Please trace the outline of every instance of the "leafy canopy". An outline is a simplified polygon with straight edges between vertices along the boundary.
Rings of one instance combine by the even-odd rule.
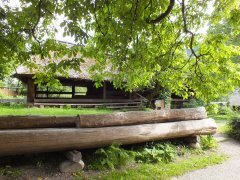
[[[20,7],[12,7],[7,1],[2,3],[0,9],[0,59],[0,68],[11,61],[13,65],[20,63],[33,68],[38,68],[29,56],[38,55],[42,59],[54,56],[54,58],[63,58],[63,62],[58,64],[51,62],[45,67],[44,71],[36,75],[39,81],[46,80],[50,81],[59,73],[67,76],[67,69],[79,70],[79,65],[87,58],[92,58],[96,60],[96,64],[91,68],[92,76],[97,83],[102,82],[106,76],[111,79],[115,86],[130,90],[158,84],[183,97],[195,96],[204,100],[211,100],[227,93],[239,84],[239,64],[232,59],[238,57],[240,51],[239,44],[229,43],[231,38],[239,37],[240,23],[240,2],[236,0],[208,0],[204,1],[194,0],[131,0],[47,0],[20,0]],[[65,31],[62,35],[74,37],[76,45],[70,47],[53,40],[60,27]],[[225,22],[229,29],[229,33],[222,31],[218,27]],[[69,58],[81,54],[80,58],[74,58],[70,61],[62,57],[67,54]],[[60,26],[55,25],[61,20]],[[110,68],[110,71],[106,71],[106,67]]]

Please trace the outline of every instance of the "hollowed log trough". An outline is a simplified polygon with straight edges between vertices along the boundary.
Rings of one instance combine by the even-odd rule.
[[[60,151],[64,150],[81,149],[93,148],[107,146],[115,142],[123,144],[132,144],[158,140],[200,135],[215,134],[217,127],[213,119],[208,119],[204,108],[190,108],[192,109],[168,110],[163,110],[144,112],[146,111],[108,114],[100,115],[84,115],[68,118],[59,117],[33,117],[27,116],[26,118],[14,116],[9,116],[0,117],[0,156],[20,154],[40,152]],[[11,121],[7,121],[9,117]],[[58,122],[58,118],[62,119]]]

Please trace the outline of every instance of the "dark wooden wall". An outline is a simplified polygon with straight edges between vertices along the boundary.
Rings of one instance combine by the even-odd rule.
[[[60,92],[40,91],[36,91],[34,94],[32,91],[32,82],[28,81],[29,90],[30,90],[28,95],[31,100],[34,95],[36,99],[37,98],[48,98],[47,96],[43,97],[40,97],[39,94],[54,94],[52,93],[61,94],[68,94],[70,97],[67,98],[78,99],[87,99],[85,98],[94,99],[130,99],[132,98],[129,92],[125,92],[124,90],[114,88],[111,82],[107,81],[104,81],[103,86],[98,88],[95,86],[93,81],[89,80],[85,80],[67,79],[60,79],[60,83],[61,82],[63,86],[70,86],[71,90],[68,91],[70,92]],[[86,87],[87,89],[86,95],[83,95],[75,94],[75,87]]]

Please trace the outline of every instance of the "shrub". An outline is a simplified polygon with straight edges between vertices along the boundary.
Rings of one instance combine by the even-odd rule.
[[[96,156],[90,166],[90,168],[95,169],[103,170],[104,169],[112,169],[119,168],[125,165],[129,161],[131,154],[126,150],[122,148],[120,148],[120,145],[115,143],[110,146],[105,148],[101,148],[97,150],[94,154]]]
[[[217,142],[213,137],[212,135],[207,135],[205,136],[201,136],[201,148],[204,150],[215,148],[218,146]]]
[[[219,105],[217,104],[210,104],[206,106],[206,111],[207,109],[208,114],[218,114],[219,110]]]
[[[235,139],[240,141],[240,118],[238,117],[233,117],[229,124],[229,128],[230,127],[227,133],[229,134],[229,136]]]
[[[176,150],[173,146],[168,143],[159,143],[157,144],[152,144],[144,148],[143,149],[142,151],[138,152],[135,156],[135,160],[139,163],[152,163],[163,162],[167,163],[172,161],[176,154]]]
[[[0,99],[4,99],[6,97],[4,95],[0,93]]]
[[[71,105],[70,105],[67,104],[62,107],[65,109],[71,109]]]
[[[233,111],[230,107],[226,106],[220,106],[218,110],[218,114],[223,115],[228,115],[233,114]]]
[[[4,176],[11,177],[14,179],[18,179],[22,174],[22,172],[20,170],[12,168],[13,167],[7,166],[5,167],[1,167],[0,170],[0,176]]]

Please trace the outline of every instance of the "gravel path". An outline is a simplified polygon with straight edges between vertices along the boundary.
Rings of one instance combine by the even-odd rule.
[[[228,160],[222,164],[211,166],[204,169],[198,170],[191,172],[179,177],[171,178],[174,180],[240,180],[240,143],[235,141],[232,139],[228,138],[221,134],[217,134],[216,137],[217,141],[219,142],[220,150],[230,157],[229,158]]]

